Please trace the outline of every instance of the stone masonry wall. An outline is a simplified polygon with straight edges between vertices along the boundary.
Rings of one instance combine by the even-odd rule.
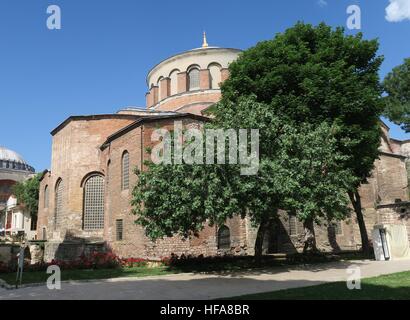
[[[84,239],[91,238],[102,238],[102,232],[87,232],[82,229],[83,203],[83,193],[82,182],[85,177],[92,172],[98,172],[105,175],[105,168],[100,166],[100,158],[101,154],[100,147],[107,137],[121,128],[133,122],[132,117],[127,118],[123,117],[118,119],[110,117],[105,119],[71,121],[57,133],[53,136],[52,157],[52,164],[51,173],[45,176],[40,186],[39,216],[37,231],[40,239],[42,238],[43,228],[47,229],[47,239],[57,241],[71,240],[74,238]],[[54,216],[55,210],[55,192],[56,184],[60,178],[63,184],[62,213],[60,217],[60,225],[56,229]],[[46,186],[48,186],[49,192],[49,203],[46,209],[44,202],[44,191]]]

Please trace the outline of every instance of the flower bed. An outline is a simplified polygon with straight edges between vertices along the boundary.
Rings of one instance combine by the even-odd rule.
[[[24,270],[29,272],[32,271],[46,271],[48,267],[54,265],[59,266],[61,270],[69,270],[100,269],[130,268],[139,267],[147,267],[149,262],[148,260],[140,258],[120,258],[112,252],[107,252],[103,253],[99,252],[94,252],[87,256],[83,255],[78,259],[70,261],[54,260],[48,263],[40,263],[32,265],[27,262],[25,263]],[[16,272],[17,266],[17,259],[13,259],[12,263],[6,264],[0,262],[0,273],[5,273]]]

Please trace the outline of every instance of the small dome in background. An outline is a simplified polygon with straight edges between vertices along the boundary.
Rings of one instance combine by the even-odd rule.
[[[9,149],[0,146],[0,160],[7,161],[11,161],[20,163],[27,164],[27,163],[23,158],[22,156],[15,152]]]
[[[4,169],[9,170],[23,171],[30,172],[35,172],[34,168],[29,165],[21,155],[14,151],[0,146],[0,170]]]

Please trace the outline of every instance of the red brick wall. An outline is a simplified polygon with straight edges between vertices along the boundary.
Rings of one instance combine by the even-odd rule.
[[[105,166],[100,166],[101,154],[100,147],[108,136],[136,120],[109,118],[111,119],[87,120],[71,121],[53,137],[51,174],[43,179],[40,185],[40,196],[38,230],[38,236],[41,237],[41,232],[43,227],[47,227],[47,235],[50,240],[63,240],[69,235],[82,238],[102,237],[102,231],[98,232],[86,232],[82,230],[83,200],[83,188],[80,186],[85,176],[92,172],[100,172],[105,176]],[[55,199],[55,189],[57,181],[61,178],[63,182],[63,199],[61,220],[61,227],[55,230],[54,225]],[[49,207],[44,209],[43,200],[43,190],[47,184],[49,187]]]

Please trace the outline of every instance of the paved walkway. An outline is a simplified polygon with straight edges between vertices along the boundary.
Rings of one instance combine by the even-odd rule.
[[[345,262],[339,262],[309,266],[296,266],[239,273],[197,274],[184,274],[142,278],[125,278],[86,282],[63,282],[61,291],[49,290],[44,286],[31,287],[14,290],[0,289],[0,300],[10,299],[59,300],[84,299],[100,300],[104,299],[113,300],[119,299],[128,300],[176,300],[180,299],[203,300],[280,290],[284,289],[308,286],[329,282],[340,281],[345,281],[348,277],[346,270],[351,265],[360,266],[362,277],[364,278],[410,270],[410,260],[399,260],[388,262],[365,261]]]

